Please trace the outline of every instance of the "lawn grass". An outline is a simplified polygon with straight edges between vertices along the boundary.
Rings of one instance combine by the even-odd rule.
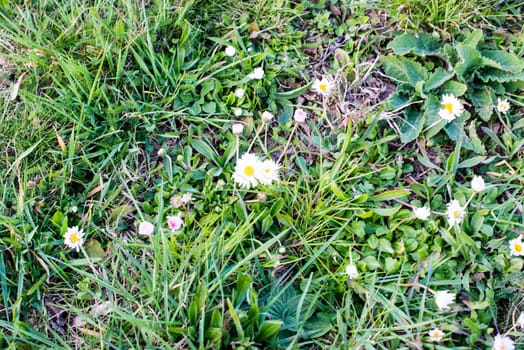
[[[72,1],[44,0],[9,4],[0,0],[0,149],[2,153],[0,195],[0,348],[117,349],[283,348],[288,349],[484,349],[493,347],[497,333],[512,338],[517,350],[524,343],[523,330],[516,321],[524,310],[523,255],[510,251],[511,242],[524,234],[522,145],[523,75],[522,3],[484,1],[476,7],[465,1],[397,1],[393,2],[301,1]],[[463,82],[470,92],[493,88],[491,100],[502,95],[509,100],[510,110],[481,118],[478,106],[464,97],[468,120],[452,123],[460,135],[454,140],[446,127],[428,128],[407,143],[402,135],[412,110],[429,104],[427,95],[412,96],[399,107],[389,94],[411,90],[391,76],[380,57],[392,55],[390,42],[403,33],[424,31],[446,44],[443,52],[453,58],[452,50],[477,28],[484,32],[481,50],[505,50],[518,59],[485,64],[512,70],[508,85],[480,86],[481,80]],[[280,164],[279,181],[246,189],[233,180],[238,157],[247,151]],[[437,68],[445,54],[409,58],[414,71]],[[79,251],[65,246],[64,233],[76,225],[86,236]],[[458,225],[448,225],[447,204],[457,199],[466,212]],[[329,78],[334,88],[325,96],[313,91],[313,81],[324,76]],[[457,296],[447,309],[437,307],[435,292],[448,290]],[[416,219],[413,209],[424,205],[432,209],[428,220]],[[173,232],[166,221],[179,214],[184,226]],[[478,175],[485,180],[486,188],[475,192],[471,180]],[[147,221],[155,226],[153,235],[140,234],[140,224]],[[307,121],[299,123],[292,118],[298,107],[307,112]],[[445,333],[441,341],[432,341],[428,332],[437,327]],[[245,126],[238,137],[230,129],[235,122]],[[265,71],[262,79],[248,78],[259,67]],[[275,115],[271,122],[260,121],[265,111]],[[348,275],[348,264],[357,269],[357,276]],[[235,47],[235,55],[226,55],[226,46]],[[237,88],[245,89],[244,97],[237,96]]]

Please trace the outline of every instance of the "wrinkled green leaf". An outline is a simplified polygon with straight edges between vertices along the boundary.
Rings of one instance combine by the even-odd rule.
[[[425,33],[421,33],[413,34],[407,33],[396,37],[393,41],[388,44],[387,48],[393,50],[396,54],[401,55],[405,55],[411,52],[418,56],[423,56],[437,54],[442,46],[438,39],[434,37],[430,34]]]

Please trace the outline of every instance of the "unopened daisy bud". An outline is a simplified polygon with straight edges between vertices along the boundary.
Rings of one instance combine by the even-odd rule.
[[[417,219],[424,220],[424,221],[428,219],[431,214],[430,209],[426,207],[422,207],[420,208],[414,207],[413,210],[414,214]]]
[[[262,202],[266,201],[267,197],[266,193],[262,192],[258,192],[257,195],[257,200],[261,202]]]
[[[520,327],[523,331],[524,329],[524,312],[521,312],[521,313],[518,319],[517,318],[517,322],[516,325]]]
[[[302,109],[301,108],[297,108],[294,113],[294,119],[297,123],[301,123],[305,122],[307,116],[306,112]]]
[[[186,204],[192,200],[192,194],[188,192],[188,193],[183,194],[181,198],[182,202]]]
[[[242,125],[244,124],[236,123],[232,125],[232,131],[234,135],[238,136],[242,134],[244,126]]]
[[[230,57],[233,57],[236,53],[236,51],[234,47],[232,46],[227,46],[225,50],[225,54]]]
[[[485,190],[486,186],[484,181],[483,178],[479,176],[475,176],[472,180],[471,183],[471,187],[474,192],[481,192]]]
[[[280,247],[278,250],[279,253],[281,254],[285,254],[286,252],[286,248],[284,247]]]
[[[242,88],[237,88],[234,93],[235,97],[239,98],[239,99],[243,98],[245,94],[245,90]]]
[[[492,350],[513,350],[515,349],[514,342],[510,337],[501,335],[502,334],[497,334],[494,339]]]
[[[275,116],[271,113],[267,111],[264,111],[261,116],[262,122],[265,123],[271,121],[274,117]]]
[[[264,75],[264,70],[262,67],[258,67],[254,69],[253,72],[248,75],[248,78],[251,79],[259,80],[263,79]]]
[[[346,266],[345,272],[351,280],[357,277],[358,275],[358,271],[356,265],[352,264],[350,264]]]
[[[141,235],[148,237],[152,235],[154,232],[155,227],[154,226],[153,224],[147,221],[142,221],[139,226],[138,229],[138,234]]]
[[[166,150],[164,148],[160,148],[157,153],[158,156],[162,158],[163,157],[166,155]]]
[[[240,108],[232,108],[234,115],[238,117],[242,115],[242,109]]]

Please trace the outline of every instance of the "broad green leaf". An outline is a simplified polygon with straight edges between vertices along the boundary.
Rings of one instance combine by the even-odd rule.
[[[407,196],[412,193],[411,192],[411,191],[404,189],[399,189],[395,190],[392,190],[388,191],[369,197],[369,200],[380,201],[385,201],[400,198]]]
[[[405,113],[406,118],[401,128],[400,133],[401,142],[406,143],[410,142],[416,139],[422,130],[424,123],[425,119],[423,114],[419,113],[418,109],[412,108],[408,108]]]
[[[427,92],[431,91],[439,87],[454,76],[454,73],[450,72],[448,72],[439,66],[429,77],[425,83],[424,86],[424,91]]]
[[[63,231],[64,234],[67,229],[67,219],[64,214],[60,211],[56,211],[58,212],[55,212],[51,219],[51,221],[55,226]]]
[[[441,118],[439,115],[439,111],[442,107],[440,102],[438,98],[434,95],[429,95],[426,99],[423,106],[425,127],[428,127],[438,122]]]
[[[443,84],[440,90],[441,95],[447,94],[451,94],[457,97],[464,95],[468,87],[464,84],[460,83],[456,81],[447,81],[447,82]]]
[[[402,63],[407,74],[410,84],[414,86],[414,88],[419,81],[424,81],[428,78],[429,74],[426,68],[425,68],[419,63],[415,61],[407,59],[402,59]]]
[[[424,166],[432,169],[441,170],[441,168],[436,165],[419,153],[417,153],[417,160]]]
[[[388,56],[382,56],[380,59],[382,63],[382,67],[387,75],[393,80],[402,83],[408,83],[409,81],[408,75],[405,70],[405,66],[400,60],[400,59],[392,55]]]
[[[410,96],[408,95],[397,91],[389,97],[389,102],[390,102],[392,106],[392,110],[397,110],[401,109],[407,105],[411,100]]]
[[[401,55],[405,55],[411,52],[417,56],[421,56],[432,55],[438,53],[442,45],[438,40],[430,34],[423,33],[419,33],[415,34],[406,33],[396,37],[393,41],[388,44],[387,48],[392,49],[396,54]]]
[[[454,69],[458,77],[465,79],[467,78],[466,72],[467,74],[472,68],[480,66],[482,63],[482,58],[480,52],[476,49],[470,46],[464,45],[457,45],[456,49],[459,59],[462,61],[456,65]]]
[[[391,274],[397,272],[400,268],[401,265],[400,260],[388,257],[385,260],[385,269],[386,273]]]
[[[524,72],[515,73],[503,71],[499,69],[490,68],[484,69],[480,71],[476,74],[483,82],[487,82],[494,81],[502,83],[511,82],[524,82]]]
[[[521,72],[524,68],[524,61],[516,56],[505,51],[501,50],[492,50],[488,51],[481,51],[481,55],[486,58],[495,62],[499,65],[499,67],[495,67],[503,70],[515,73]]]
[[[490,95],[488,91],[488,86],[482,90],[474,92],[471,96],[471,100],[475,109],[475,110],[482,120],[489,121],[491,117],[493,109],[493,104],[492,106]]]
[[[478,43],[484,39],[483,35],[483,31],[479,29],[478,29],[467,35],[467,36],[462,43],[464,45],[471,46],[469,47],[476,48],[478,44]]]
[[[522,118],[520,119],[514,123],[512,128],[515,129],[523,128],[524,126],[524,118]]]

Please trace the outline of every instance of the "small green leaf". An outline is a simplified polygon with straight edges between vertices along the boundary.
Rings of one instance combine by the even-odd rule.
[[[105,252],[102,247],[100,242],[95,239],[91,239],[86,242],[86,246],[85,247],[87,255],[91,258],[96,258],[103,259],[105,256]]]
[[[271,341],[271,340],[277,336],[279,332],[282,325],[282,321],[278,320],[267,320],[262,323],[258,332],[255,338],[257,342],[262,343]]]
[[[278,100],[288,100],[296,98],[301,95],[311,87],[314,81],[312,81],[307,84],[303,86],[296,88],[296,89],[284,92],[277,92],[275,95],[275,99]]]
[[[404,189],[395,189],[397,190],[392,190],[388,191],[375,195],[372,196],[368,199],[375,201],[384,201],[401,198],[407,196],[411,194],[411,191]]]
[[[392,55],[388,56],[382,56],[380,59],[382,63],[382,67],[385,73],[393,80],[397,82],[404,83],[409,82],[408,74],[405,70],[404,66],[400,60],[396,57]]]
[[[455,49],[456,49],[459,58],[460,58],[461,62],[456,65],[454,70],[459,78],[460,76],[464,81],[466,79],[466,75],[472,68],[480,66],[482,63],[482,58],[480,53],[477,49],[467,45],[456,45]]]
[[[212,161],[219,166],[218,161],[218,155],[215,149],[213,148],[204,141],[200,139],[192,139],[191,144],[192,148],[202,155],[207,159]]]
[[[67,219],[61,211],[60,211],[55,212],[55,213],[51,219],[51,221],[57,228],[62,229],[60,230],[64,232],[60,232],[64,234],[67,229]]]
[[[400,209],[400,207],[391,207],[389,208],[374,208],[370,209],[377,215],[387,217],[392,216],[397,213]]]

